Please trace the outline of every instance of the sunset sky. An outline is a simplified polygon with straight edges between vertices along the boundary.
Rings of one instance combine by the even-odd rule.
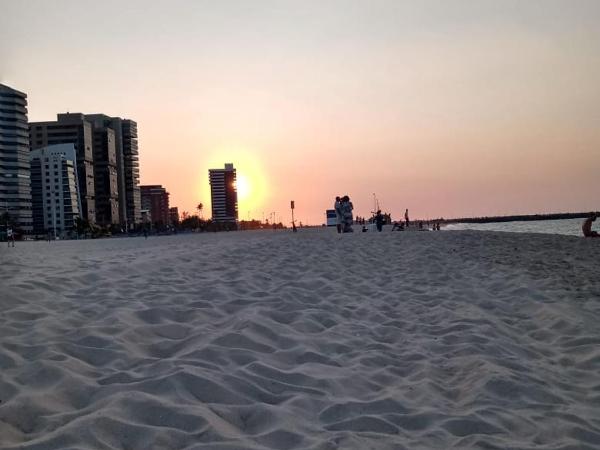
[[[449,217],[600,209],[600,1],[505,0],[373,1],[126,1],[0,0],[0,81],[28,94],[30,121],[53,120],[59,112],[105,113],[138,121],[142,184],[163,184],[171,194],[171,205],[192,213],[198,201],[206,204],[205,216],[210,214],[208,170],[232,161],[249,189],[240,202],[240,219],[276,212],[283,222],[289,222],[289,200],[295,199],[297,220],[322,224],[325,209],[331,208],[336,194],[349,194],[359,215],[369,215],[375,192],[383,210],[399,218],[408,207],[413,217]]]

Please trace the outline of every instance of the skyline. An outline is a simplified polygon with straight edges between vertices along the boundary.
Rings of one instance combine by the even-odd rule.
[[[208,170],[232,161],[250,193],[239,198],[239,219],[257,218],[276,210],[284,223],[289,222],[289,200],[296,200],[296,220],[316,224],[324,222],[325,209],[331,209],[335,195],[350,194],[357,215],[366,216],[371,209],[375,192],[383,209],[399,219],[407,207],[413,217],[450,217],[593,210],[598,208],[596,175],[600,168],[600,39],[600,3],[591,1],[481,2],[356,2],[301,3],[275,2],[214,4],[186,1],[167,3],[53,2],[32,1],[21,4],[0,0],[4,13],[0,19],[0,81],[28,94],[29,122],[52,120],[61,112],[103,113],[136,120],[139,130],[141,184],[162,184],[170,192],[172,205],[193,214],[198,203],[210,210]]]

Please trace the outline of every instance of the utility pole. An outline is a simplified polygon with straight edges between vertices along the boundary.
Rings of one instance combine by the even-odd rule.
[[[294,200],[291,200],[290,207],[291,205],[292,221],[292,228],[293,232],[297,232],[297,229],[295,224],[294,213],[295,204]]]

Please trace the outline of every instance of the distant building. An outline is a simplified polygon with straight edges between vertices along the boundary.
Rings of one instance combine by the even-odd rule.
[[[238,218],[238,208],[236,182],[236,170],[231,163],[227,163],[223,169],[209,169],[209,179],[211,190],[212,220],[218,222],[237,222]]]
[[[31,181],[33,212],[33,234],[45,234],[49,232],[56,236],[65,237],[74,232],[76,225],[76,219],[80,216],[81,206],[77,176],[76,152],[74,144],[58,144],[31,151],[30,155],[31,165]]]
[[[169,210],[169,217],[170,223],[171,225],[175,225],[179,224],[179,216],[178,207],[170,207]]]
[[[32,229],[32,221],[29,152],[30,148],[29,141],[27,110],[27,95],[0,83],[0,214],[7,213],[18,229],[25,233],[30,233]]]
[[[91,223],[96,223],[96,209],[93,144],[94,138],[92,124],[84,118],[84,114],[76,113],[57,114],[57,121],[39,122],[29,123],[31,150],[58,144],[73,144],[76,150],[77,170],[83,218]]]
[[[157,226],[167,226],[170,224],[169,217],[169,193],[160,185],[140,185],[141,195],[141,209],[150,211],[150,216],[151,222]]]
[[[128,228],[132,228],[136,224],[141,223],[141,198],[139,182],[139,162],[137,132],[137,123],[132,120],[109,116],[102,114],[89,114],[84,117],[92,123],[95,129],[105,129],[109,128],[114,131],[114,135],[117,181],[118,187],[119,215],[119,222]]]

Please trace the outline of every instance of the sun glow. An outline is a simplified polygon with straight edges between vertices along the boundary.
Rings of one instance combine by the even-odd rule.
[[[238,174],[237,177],[236,184],[238,196],[238,201],[246,201],[250,197],[252,192],[251,185],[247,177],[242,174]]]

